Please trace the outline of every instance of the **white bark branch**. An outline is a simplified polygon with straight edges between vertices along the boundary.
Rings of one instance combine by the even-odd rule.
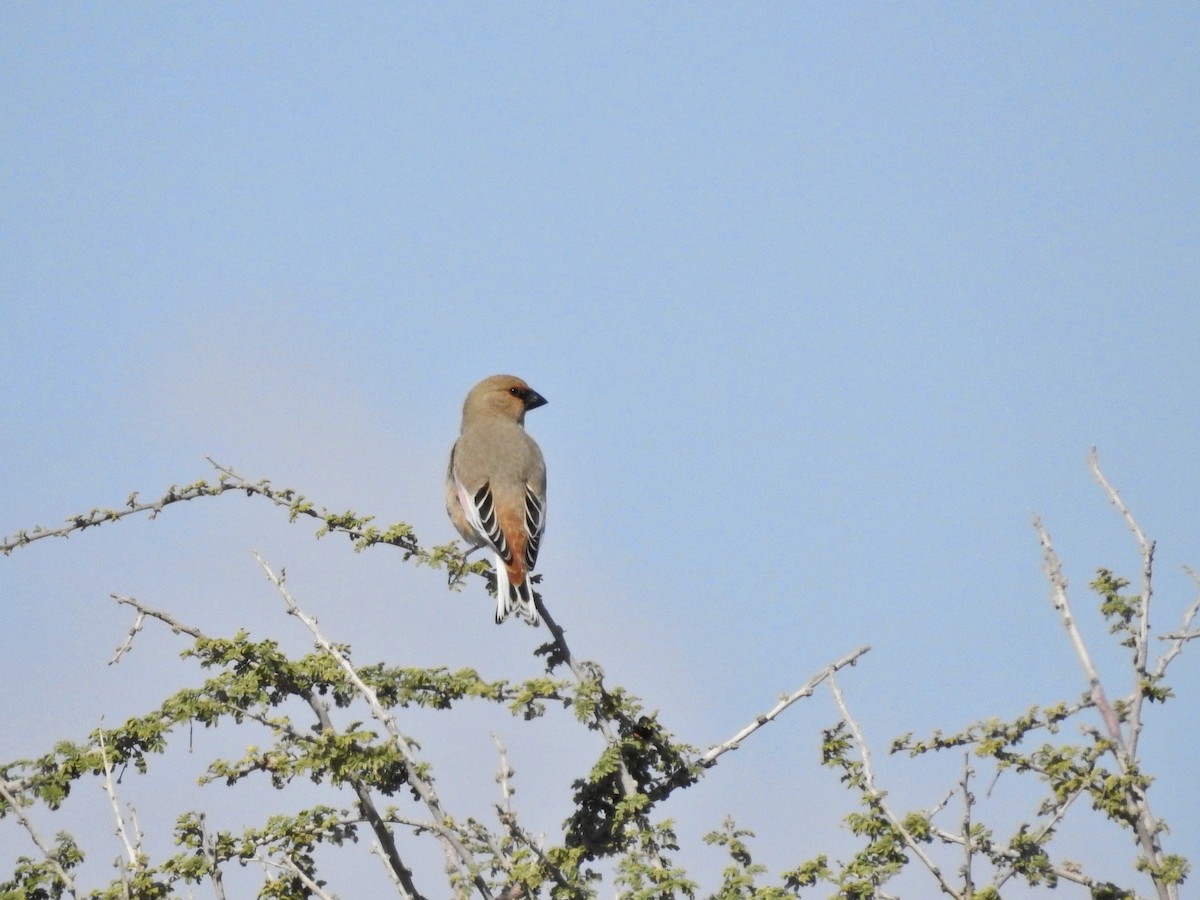
[[[761,714],[726,741],[711,748],[698,760],[698,764],[704,767],[711,767],[721,755],[737,748],[751,735],[769,722],[773,721],[798,700],[811,696],[818,686],[841,669],[855,664],[860,657],[869,652],[870,646],[864,645],[822,669],[795,691],[782,697],[777,704],[765,713]]]
[[[1088,681],[1091,699],[1100,712],[1110,736],[1116,743],[1122,743],[1122,737],[1120,720],[1108,700],[1098,673],[1071,609],[1067,594],[1067,582],[1062,570],[1061,562],[1053,546],[1051,539],[1040,518],[1035,515],[1033,520],[1043,551],[1045,573],[1051,588],[1053,604],[1071,641],[1073,648]]]
[[[98,731],[99,737],[99,747],[104,774],[103,787],[111,805],[116,823],[116,832],[120,838],[125,849],[128,871],[135,871],[140,865],[140,838],[137,847],[130,837],[116,792],[104,738],[104,731],[102,726]]]
[[[110,660],[108,664],[111,665],[118,663],[123,656],[132,649],[135,636],[142,628],[146,617],[145,613],[138,611],[133,624],[130,629],[125,639],[120,646],[116,649],[115,654]]]
[[[969,898],[974,895],[973,868],[973,842],[971,832],[972,813],[975,799],[970,787],[970,778],[975,773],[970,764],[970,752],[963,752],[964,764],[963,776],[960,785],[962,790],[964,806],[962,825],[964,860],[962,871],[965,896]]]
[[[1134,646],[1134,692],[1127,711],[1128,735],[1125,745],[1130,758],[1135,760],[1142,727],[1142,710],[1145,698],[1143,684],[1149,680],[1147,662],[1149,650],[1150,618],[1150,609],[1153,592],[1153,561],[1155,549],[1154,542],[1148,540],[1132,514],[1116,490],[1107,480],[1100,468],[1097,450],[1094,446],[1088,454],[1089,468],[1110,501],[1118,510],[1136,540],[1141,560],[1141,584],[1137,615],[1137,634]]]
[[[963,894],[952,887],[923,847],[913,836],[886,802],[883,793],[877,788],[870,754],[863,731],[849,711],[834,674],[830,672],[827,676],[830,688],[844,720],[849,728],[858,747],[863,768],[863,777],[866,790],[892,826],[900,835],[906,845],[934,877],[943,892],[956,900],[963,900]]]
[[[514,773],[509,763],[506,748],[497,735],[493,733],[491,736],[499,754],[499,766],[495,779],[500,788],[503,814],[507,816],[512,816],[512,798],[515,792],[510,780]]]
[[[1155,668],[1155,678],[1163,677],[1169,665],[1180,653],[1186,643],[1200,637],[1200,631],[1191,631],[1192,624],[1200,610],[1200,592],[1185,611],[1178,632],[1159,636],[1159,640],[1168,640],[1172,642],[1170,646],[1159,658]],[[1185,571],[1194,582],[1200,585],[1200,577],[1195,570],[1185,566]]]
[[[53,850],[21,807],[17,799],[9,792],[4,784],[0,782],[0,797],[7,803],[18,822],[25,830],[35,845],[62,882],[65,890],[72,897],[77,897],[77,887],[72,877],[53,855]]]
[[[1047,820],[1043,823],[1034,839],[1039,845],[1056,829],[1068,810],[1082,792],[1077,792],[1067,796],[1062,802],[1055,805]],[[1091,884],[1091,880],[1080,873],[1068,874],[1073,870],[1055,867],[1053,870],[1061,877],[1083,884]],[[999,890],[1011,878],[1016,874],[1015,865],[995,877],[992,884]],[[1010,856],[1016,859],[1016,854],[1007,850],[1000,850],[1001,855]]]
[[[471,851],[465,846],[451,827],[451,820],[445,812],[431,784],[419,775],[420,762],[413,754],[408,740],[401,732],[394,718],[381,704],[375,691],[362,680],[347,657],[326,638],[315,619],[301,609],[286,585],[283,574],[276,575],[260,554],[254,553],[255,557],[285,603],[288,613],[301,621],[309,631],[320,649],[337,663],[361,697],[366,701],[375,719],[382,724],[407,767],[408,782],[431,814],[442,838],[450,844],[458,858],[466,868],[480,893],[487,900],[492,900],[493,896]]]
[[[334,896],[325,891],[317,882],[305,873],[300,868],[290,856],[281,855],[281,863],[266,857],[262,859],[264,865],[287,871],[299,879],[309,891],[322,900],[337,900]]]

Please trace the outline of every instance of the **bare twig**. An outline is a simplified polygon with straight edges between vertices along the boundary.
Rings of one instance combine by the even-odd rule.
[[[971,833],[972,810],[975,800],[974,796],[970,788],[970,778],[975,773],[970,763],[970,753],[965,751],[963,755],[964,763],[963,775],[960,785],[962,790],[964,806],[962,825],[962,830],[964,854],[964,861],[962,870],[964,891],[967,898],[973,897],[975,891],[972,873],[973,841]]]
[[[1154,873],[1163,865],[1164,857],[1159,836],[1160,824],[1153,816],[1144,787],[1131,775],[1138,772],[1138,744],[1142,728],[1142,711],[1147,687],[1153,680],[1147,668],[1150,633],[1149,612],[1153,590],[1154,543],[1148,540],[1130,511],[1100,470],[1097,451],[1093,447],[1087,460],[1092,473],[1110,501],[1118,510],[1137,543],[1142,563],[1141,586],[1136,612],[1136,629],[1132,636],[1134,689],[1123,711],[1129,729],[1124,733],[1121,719],[1108,701],[1096,669],[1070,610],[1060,561],[1039,518],[1033,519],[1044,553],[1046,574],[1051,585],[1054,604],[1062,619],[1088,680],[1092,698],[1100,712],[1112,745],[1111,750],[1121,775],[1129,780],[1123,790],[1130,823],[1136,835],[1142,863],[1147,865],[1160,900],[1175,900],[1178,886],[1166,883]],[[1177,642],[1159,661],[1156,676],[1161,674],[1183,645]],[[1185,631],[1191,619],[1185,619]]]
[[[337,900],[334,896],[325,891],[319,884],[302,870],[289,855],[281,855],[281,862],[276,862],[269,858],[263,858],[262,862],[266,865],[288,871],[300,880],[308,890],[321,900]]]
[[[491,736],[499,754],[499,766],[495,779],[500,787],[503,815],[512,816],[512,797],[515,792],[511,785],[510,779],[514,773],[509,764],[506,748],[497,735],[493,733]]]
[[[923,814],[927,819],[931,819],[944,809],[957,792],[956,789],[951,789],[946,794],[941,801],[926,809]]]
[[[277,489],[266,480],[255,482],[248,481],[232,469],[207,458],[219,474],[216,484],[200,480],[184,487],[173,485],[158,499],[147,502],[140,501],[138,491],[131,494],[122,508],[99,508],[68,518],[66,525],[56,528],[34,527],[0,539],[0,554],[9,555],[15,549],[45,538],[68,537],[75,532],[142,514],[154,520],[167,506],[204,497],[219,496],[232,491],[265,498],[274,504],[287,509],[293,519],[302,516],[323,522],[323,533],[344,534],[355,542],[382,543],[398,547],[408,556],[418,556],[428,560],[428,554],[419,547],[416,540],[406,528],[392,528],[382,532],[372,526],[362,527],[365,521],[332,512],[327,509],[314,506],[298,493],[288,488]]]
[[[1033,840],[1040,846],[1056,829],[1075,800],[1082,794],[1082,789],[1066,796],[1061,802],[1055,804],[1048,818],[1041,826]],[[1066,868],[1053,870],[1061,877],[1083,884],[1091,884],[1091,880],[1082,874]],[[1015,862],[994,878],[993,884],[998,890],[1016,874]],[[1005,848],[994,851],[1003,856],[1011,858],[1015,861],[1019,859],[1018,854]]]
[[[864,786],[867,792],[891,825],[895,829],[911,852],[918,858],[936,880],[943,893],[958,900],[963,900],[963,894],[955,889],[946,879],[937,865],[886,802],[884,793],[877,788],[869,749],[860,726],[850,713],[834,674],[829,672],[826,677],[843,719],[849,728],[858,747],[861,761]]]
[[[109,666],[119,662],[123,655],[132,649],[135,636],[142,629],[146,615],[140,611],[136,614],[134,622],[122,644],[116,649],[115,654],[109,662]]]
[[[1149,649],[1150,609],[1153,592],[1153,563],[1155,544],[1148,540],[1129,509],[1101,471],[1096,447],[1092,447],[1088,456],[1089,468],[1113,505],[1117,508],[1137,542],[1141,561],[1141,588],[1137,614],[1138,618],[1137,637],[1134,646],[1134,660],[1135,690],[1126,717],[1130,727],[1125,747],[1131,759],[1136,759],[1138,744],[1142,728],[1142,709],[1146,694],[1139,688],[1148,680],[1147,663]]]
[[[1033,523],[1043,550],[1045,572],[1052,591],[1052,601],[1072,642],[1073,647],[1088,680],[1091,698],[1100,712],[1111,738],[1119,744],[1122,740],[1120,719],[1108,700],[1096,668],[1072,613],[1067,595],[1067,582],[1062,570],[1061,562],[1054,548],[1049,535],[1038,516],[1034,516]]]
[[[1111,485],[1103,474],[1099,466],[1098,449],[1094,446],[1089,449],[1088,460],[1089,468],[1094,477],[1104,490],[1110,501],[1118,510],[1141,548],[1148,548],[1151,544],[1118,493]]]
[[[72,533],[109,522],[115,522],[127,517],[147,513],[152,520],[169,505],[206,496],[216,496],[240,486],[231,484],[220,484],[210,485],[202,480],[182,488],[172,485],[163,496],[152,502],[139,502],[137,492],[131,494],[123,508],[96,508],[85,514],[76,515],[67,519],[67,525],[51,529],[40,526],[18,531],[14,536],[5,536],[0,542],[0,552],[7,556],[15,549],[45,538],[56,537],[69,537]]]
[[[116,823],[116,832],[121,839],[125,849],[128,870],[133,871],[140,867],[140,838],[137,847],[130,837],[116,792],[104,737],[104,730],[102,726],[98,731],[98,742],[102,765],[104,773],[103,788],[110,802]]]
[[[409,784],[430,812],[444,839],[449,842],[458,858],[467,869],[481,896],[490,900],[493,895],[473,855],[451,827],[451,821],[444,811],[432,785],[420,775],[420,764],[412,752],[409,741],[400,731],[395,719],[381,704],[375,691],[362,680],[347,657],[323,635],[316,620],[301,609],[287,587],[282,575],[277,575],[257,552],[255,557],[285,603],[288,613],[300,620],[307,628],[321,650],[337,663],[371,709],[373,717],[383,725],[407,767]],[[401,876],[408,870],[401,865]]]
[[[0,782],[0,798],[6,802],[19,823],[25,830],[33,842],[59,878],[68,894],[72,897],[77,897],[77,887],[72,877],[58,861],[51,847],[42,836],[32,821],[25,813],[18,801],[7,789],[6,785]]]
[[[119,604],[130,606],[138,611],[139,615],[156,619],[169,626],[175,634],[183,633],[197,639],[204,636],[200,629],[182,622],[169,613],[147,606],[135,598],[116,594],[110,594],[111,598]]]
[[[1179,642],[1181,644],[1200,638],[1200,631],[1192,631],[1188,632],[1180,631],[1157,636],[1159,640]]]
[[[402,900],[410,900],[411,896],[405,888],[400,877],[396,872],[390,861],[386,852],[378,840],[372,840],[371,851],[374,855],[378,856],[383,863],[385,871],[392,882],[397,889]]]
[[[827,679],[831,679],[836,672],[845,667],[854,665],[858,660],[871,649],[868,645],[864,645],[822,669],[799,688],[790,694],[783,696],[775,706],[767,712],[759,715],[751,722],[726,741],[711,748],[698,760],[698,764],[704,767],[712,766],[722,754],[738,748],[743,741],[760,728],[779,717],[783,712],[800,699],[811,696],[816,688]]]
[[[382,543],[397,547],[405,552],[405,559],[415,556],[428,560],[429,553],[421,549],[416,539],[405,526],[402,532],[393,528],[383,533],[373,526],[361,527],[366,521],[331,512],[327,509],[312,506],[307,500],[291,489],[275,489],[266,479],[255,482],[248,481],[231,468],[206,457],[207,461],[220,473],[220,485],[225,489],[231,488],[245,491],[248,496],[260,495],[277,506],[287,508],[292,520],[302,515],[324,523],[318,535],[329,533],[345,535],[361,547],[366,543]]]
[[[1200,592],[1196,597],[1185,611],[1179,630],[1174,633],[1159,636],[1159,640],[1171,640],[1171,645],[1159,658],[1155,668],[1155,678],[1163,677],[1168,666],[1180,653],[1186,643],[1200,637],[1200,631],[1189,631],[1200,610]],[[1194,569],[1184,566],[1185,571],[1196,584],[1200,587],[1200,577]]]
[[[205,815],[201,812],[198,817],[201,833],[201,843],[204,854],[210,866],[210,876],[212,880],[215,900],[227,900],[223,882],[223,878],[216,852],[216,840],[209,833],[205,827]]]

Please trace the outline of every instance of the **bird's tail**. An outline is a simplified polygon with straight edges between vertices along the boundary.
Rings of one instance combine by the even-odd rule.
[[[540,624],[540,617],[535,604],[530,578],[527,573],[518,586],[513,584],[507,568],[498,556],[495,560],[495,568],[497,579],[497,604],[495,620],[498,625],[506,620],[508,616],[514,612],[527,623],[535,627]]]

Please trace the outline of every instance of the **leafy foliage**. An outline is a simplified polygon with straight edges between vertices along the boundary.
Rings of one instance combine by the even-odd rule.
[[[885,898],[892,880],[919,867],[949,896],[993,900],[1011,879],[1050,890],[1067,881],[1087,887],[1095,898],[1134,898],[1134,887],[1096,880],[1074,863],[1057,859],[1051,842],[1069,810],[1082,798],[1102,817],[1134,834],[1138,871],[1162,900],[1176,899],[1190,864],[1161,848],[1166,825],[1148,813],[1152,779],[1136,756],[1142,700],[1164,704],[1173,698],[1165,673],[1188,639],[1200,601],[1186,612],[1183,628],[1153,665],[1148,655],[1151,546],[1143,541],[1143,586],[1138,593],[1110,570],[1100,569],[1091,585],[1111,632],[1130,655],[1131,683],[1128,694],[1109,705],[1097,675],[1081,699],[1031,709],[1009,721],[991,718],[919,740],[908,733],[891,742],[890,753],[917,756],[959,751],[966,759],[962,781],[939,805],[905,812],[893,809],[872,768],[869,749],[832,676],[865,650],[828,667],[806,687],[725,743],[704,753],[678,739],[627,690],[606,685],[600,666],[574,657],[554,619],[541,607],[553,638],[538,649],[545,673],[518,681],[485,676],[475,669],[419,668],[352,662],[352,648],[326,641],[273,576],[290,607],[318,637],[315,651],[291,657],[275,641],[242,632],[214,637],[130,598],[115,599],[191,638],[181,655],[203,673],[198,685],[174,692],[153,709],[112,728],[96,728],[81,742],[61,741],[40,757],[0,764],[0,815],[25,829],[39,853],[17,858],[0,898],[164,898],[206,881],[224,898],[223,876],[231,864],[264,866],[258,897],[282,900],[330,896],[320,870],[322,852],[371,838],[401,896],[426,896],[398,849],[395,835],[405,832],[441,843],[446,854],[448,888],[453,896],[594,898],[608,876],[623,899],[701,897],[701,888],[678,861],[681,850],[674,821],[656,817],[673,792],[695,786],[717,759],[827,678],[843,717],[821,733],[820,758],[858,801],[844,821],[858,848],[843,860],[822,852],[773,877],[752,852],[753,833],[729,819],[703,839],[729,858],[708,900],[773,900],[831,891],[839,898]],[[328,789],[333,803],[265,816],[242,830],[210,828],[203,811],[183,811],[174,824],[175,853],[152,861],[134,838],[114,880],[89,892],[75,884],[86,852],[66,831],[49,841],[41,836],[30,813],[54,813],[83,781],[101,781],[113,797],[119,829],[124,831],[112,781],[113,770],[146,773],[185,730],[223,724],[254,730],[259,739],[233,758],[210,759],[200,780],[234,789],[251,779],[283,792],[300,779]],[[599,741],[596,759],[572,784],[572,810],[555,839],[535,838],[506,803],[497,803],[495,823],[450,817],[434,791],[433,765],[397,727],[392,712],[412,707],[447,712],[472,704],[492,704],[521,720],[537,719],[553,708],[565,709]],[[246,480],[218,465],[219,480],[172,488],[152,503],[131,496],[123,509],[95,509],[56,529],[33,528],[0,543],[5,554],[45,537],[62,536],[137,514],[157,515],[171,504],[237,492],[281,506],[291,521],[316,520],[318,537],[345,534],[356,552],[376,545],[399,548],[407,560],[448,571],[451,590],[473,576],[495,583],[486,561],[467,564],[455,544],[423,549],[408,524],[377,527],[370,516],[328,511],[292,490]],[[968,784],[976,764],[1038,779],[1045,791],[1041,804],[1007,839],[971,816],[977,803]],[[1071,628],[1065,588],[1047,535],[1042,534],[1055,604]],[[958,796],[966,812],[958,826],[942,824],[949,799]],[[1073,741],[1059,737],[1068,724],[1080,725]],[[511,777],[502,747],[501,785]]]

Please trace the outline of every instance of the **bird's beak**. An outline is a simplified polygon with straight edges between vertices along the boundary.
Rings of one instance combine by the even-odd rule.
[[[524,407],[526,411],[531,410],[546,405],[548,401],[536,391],[531,388],[526,391],[524,398]]]

